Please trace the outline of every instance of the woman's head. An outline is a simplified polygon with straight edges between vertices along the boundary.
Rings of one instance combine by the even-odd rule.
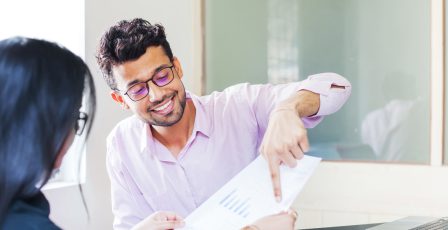
[[[0,223],[2,219],[6,209],[14,199],[29,197],[33,195],[38,191],[37,184],[45,184],[51,174],[52,169],[59,164],[60,160],[59,156],[63,155],[72,141],[78,125],[77,125],[84,94],[87,99],[83,109],[90,118],[85,131],[89,132],[95,107],[95,91],[92,77],[88,68],[83,60],[68,50],[53,43],[41,40],[17,37],[0,41],[0,174]]]

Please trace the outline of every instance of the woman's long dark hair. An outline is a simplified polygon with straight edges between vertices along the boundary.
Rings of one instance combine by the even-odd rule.
[[[77,121],[84,94],[86,99],[83,108],[90,118],[85,131],[89,132],[93,118],[96,104],[94,83],[90,72],[83,60],[67,49],[47,41],[20,37],[16,37],[0,41],[0,226],[4,219],[7,211],[14,200],[26,198],[35,195],[50,177],[58,154],[66,138],[73,130]]]

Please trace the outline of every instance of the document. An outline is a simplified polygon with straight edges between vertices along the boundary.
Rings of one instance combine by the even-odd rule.
[[[259,156],[206,201],[189,215],[185,220],[186,224],[183,230],[203,230],[207,229],[226,230],[239,229],[252,223],[262,217],[285,211],[290,207],[297,196],[320,162],[321,158],[305,156],[300,160],[295,168],[290,168],[284,165],[280,165],[280,171],[282,194],[282,201],[277,203],[273,194],[273,189],[267,161],[261,156]]]

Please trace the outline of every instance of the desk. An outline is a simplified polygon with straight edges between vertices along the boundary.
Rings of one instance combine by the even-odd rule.
[[[316,228],[308,229],[309,230],[365,230],[365,229],[373,227],[377,225],[381,224],[383,223],[378,223],[374,224],[370,224],[360,225],[340,226],[334,227]]]

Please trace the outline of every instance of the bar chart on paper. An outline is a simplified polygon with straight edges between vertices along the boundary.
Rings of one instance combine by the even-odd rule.
[[[267,163],[261,156],[256,159],[194,211],[185,219],[186,223],[184,230],[197,230],[208,229],[225,230],[238,229],[264,216],[278,213],[279,212],[288,209],[318,165],[321,159],[314,157],[306,156],[298,161],[298,167],[292,168],[281,166],[280,170],[283,198],[281,202],[276,202],[273,194],[271,181]]]
[[[246,218],[250,213],[249,214],[250,204],[250,198],[241,198],[237,196],[237,189],[235,189],[221,200],[219,203],[219,205],[225,208],[231,212],[241,217]]]

